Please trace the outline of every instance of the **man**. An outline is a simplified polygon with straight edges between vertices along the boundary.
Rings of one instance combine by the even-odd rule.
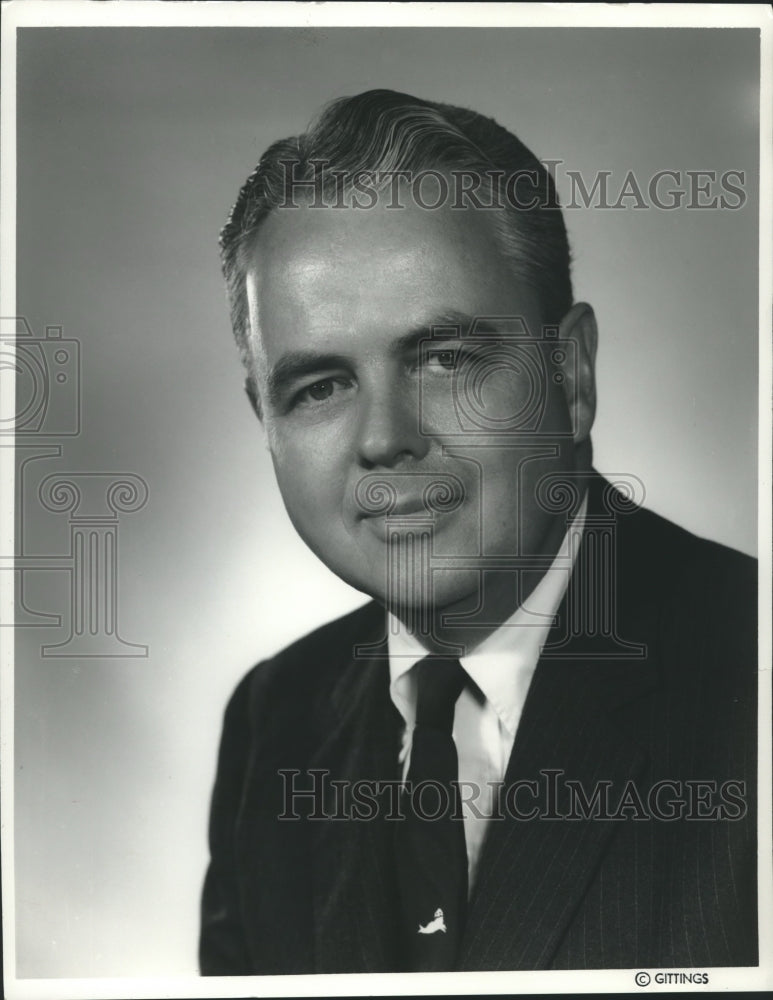
[[[303,540],[337,575],[375,600],[255,667],[239,685],[227,708],[211,815],[211,861],[204,889],[200,957],[204,974],[694,966],[756,964],[755,839],[755,572],[752,560],[686,532],[637,506],[642,485],[631,475],[609,484],[593,470],[590,433],[595,413],[596,322],[590,306],[572,300],[566,232],[550,176],[529,150],[496,123],[472,112],[384,90],[334,102],[304,136],[272,145],[244,186],[220,241],[235,332],[288,514]]]

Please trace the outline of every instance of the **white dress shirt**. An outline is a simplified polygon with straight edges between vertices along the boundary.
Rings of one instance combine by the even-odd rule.
[[[466,686],[456,703],[453,733],[459,760],[459,778],[464,800],[463,812],[470,890],[473,885],[488,818],[492,812],[496,784],[503,782],[527,693],[543,647],[568,584],[584,527],[587,502],[586,496],[551,565],[531,594],[512,616],[459,661],[480,691]],[[388,643],[392,700],[406,723],[400,757],[403,781],[407,777],[416,706],[416,686],[412,667],[428,652],[395,616],[389,615]],[[478,788],[481,794],[472,798]]]

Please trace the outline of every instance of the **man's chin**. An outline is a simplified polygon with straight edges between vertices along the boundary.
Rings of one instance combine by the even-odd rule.
[[[401,619],[418,616],[436,618],[440,614],[470,614],[479,608],[481,601],[478,573],[472,571],[448,573],[439,570],[427,578],[418,573],[393,573],[386,584],[383,577],[377,581],[361,577],[342,578],[352,586],[378,602],[388,611]]]

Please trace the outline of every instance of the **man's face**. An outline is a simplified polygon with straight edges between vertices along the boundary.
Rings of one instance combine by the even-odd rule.
[[[448,610],[477,604],[481,577],[476,567],[489,557],[552,555],[565,528],[537,497],[538,484],[546,475],[574,468],[576,439],[571,414],[577,379],[559,376],[541,347],[541,312],[531,290],[515,279],[495,240],[490,217],[474,210],[422,209],[409,201],[406,208],[300,208],[275,211],[262,225],[246,276],[261,411],[279,486],[293,525],[318,557],[348,583],[389,605],[396,586],[410,589],[431,564],[432,596],[423,591],[411,599]],[[432,537],[430,557],[406,540],[413,523],[429,523]],[[510,317],[510,321],[494,322],[468,335],[469,322],[478,317]],[[461,338],[451,329],[446,341],[430,334],[434,327],[457,325]],[[531,336],[513,338],[519,327],[511,318],[522,317]],[[500,586],[507,574],[493,572],[487,585]],[[389,517],[379,499],[392,495]],[[572,349],[566,365],[577,363]]]

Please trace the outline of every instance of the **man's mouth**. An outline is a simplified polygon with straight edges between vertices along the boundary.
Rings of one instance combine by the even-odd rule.
[[[400,499],[391,506],[388,512],[373,514],[364,515],[370,517],[388,518],[401,517],[419,514],[426,514],[430,513],[421,497],[409,497]]]
[[[358,519],[384,519],[422,515],[431,516],[451,512],[461,506],[465,498],[465,489],[461,479],[451,473],[429,473],[408,472],[391,474],[375,473],[365,476],[356,484],[354,501]]]

